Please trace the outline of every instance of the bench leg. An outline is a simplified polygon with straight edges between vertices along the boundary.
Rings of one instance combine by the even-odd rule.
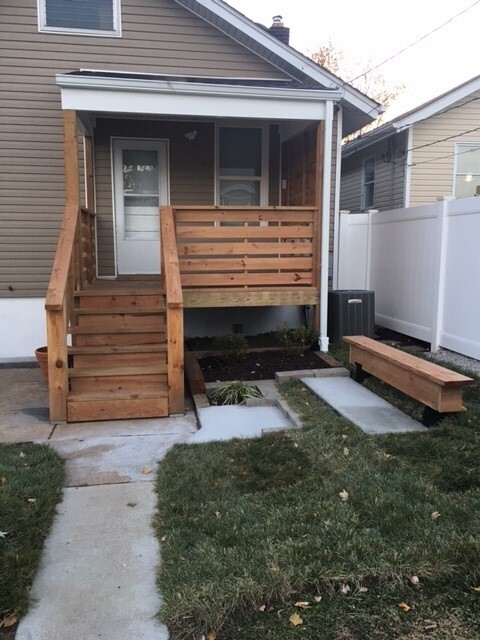
[[[438,412],[430,407],[425,406],[423,413],[422,424],[428,428],[436,425],[441,422],[441,420],[448,414]]]
[[[363,368],[361,364],[355,363],[355,371],[353,376],[355,381],[361,384],[371,375],[363,370]]]

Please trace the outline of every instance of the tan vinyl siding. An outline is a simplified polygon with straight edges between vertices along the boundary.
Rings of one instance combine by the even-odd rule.
[[[391,137],[395,140],[397,151],[395,161],[386,162],[386,155],[389,151],[388,140],[384,140],[347,158],[342,161],[342,171],[340,209],[355,212],[361,211],[362,185],[363,174],[362,169],[364,159],[375,158],[374,204],[373,208],[381,211],[403,207],[406,164],[407,134],[403,133]]]
[[[413,125],[412,159],[410,201],[411,206],[427,204],[435,202],[438,196],[452,196],[454,192],[455,143],[480,143],[480,99],[460,106],[468,100],[480,97],[480,91],[459,102],[457,107]],[[479,128],[479,130],[467,134],[461,135],[463,131]],[[453,136],[450,140],[437,143],[435,141]],[[422,148],[415,149],[423,145],[429,145]]]
[[[115,274],[113,223],[111,141],[111,137],[168,139],[169,143],[170,198],[173,205],[212,205],[214,201],[214,125],[210,123],[188,122],[166,122],[105,119],[98,119],[95,137],[96,196],[99,274],[104,276]],[[186,141],[184,133],[193,129],[198,131],[195,141]]]
[[[37,4],[35,0],[0,0],[0,170],[2,177],[0,188],[0,255],[8,264],[8,272],[0,267],[0,297],[44,296],[48,282],[64,206],[64,178],[60,94],[55,82],[55,74],[82,68],[152,73],[206,75],[227,77],[284,78],[284,74],[228,37],[171,0],[122,0],[122,38],[114,38],[45,33],[39,33],[37,26]]]

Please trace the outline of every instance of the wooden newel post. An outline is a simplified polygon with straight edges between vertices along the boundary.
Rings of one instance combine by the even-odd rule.
[[[59,311],[48,310],[47,315],[47,328],[49,391],[49,399],[50,421],[67,421],[68,369],[68,356],[65,331],[66,327],[66,311],[65,308]]]

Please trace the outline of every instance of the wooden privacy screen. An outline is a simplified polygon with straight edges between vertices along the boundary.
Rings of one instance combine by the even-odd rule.
[[[313,207],[244,208],[196,207],[174,208],[180,270],[182,286],[188,288],[203,287],[318,286],[315,264],[318,247],[318,211]]]

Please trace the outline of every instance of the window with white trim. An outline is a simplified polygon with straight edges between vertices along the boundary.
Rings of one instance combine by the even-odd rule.
[[[219,204],[225,206],[258,206],[263,204],[264,196],[265,173],[264,150],[264,133],[262,128],[250,127],[228,127],[220,126],[219,131],[218,176]]]
[[[38,0],[38,19],[40,31],[116,37],[121,37],[121,11],[120,0]]]
[[[457,143],[456,148],[454,178],[454,196],[457,198],[470,197],[475,195],[480,184],[480,143]]]
[[[374,199],[375,177],[375,157],[363,159],[362,170],[362,182],[361,205],[362,210],[374,209]]]

